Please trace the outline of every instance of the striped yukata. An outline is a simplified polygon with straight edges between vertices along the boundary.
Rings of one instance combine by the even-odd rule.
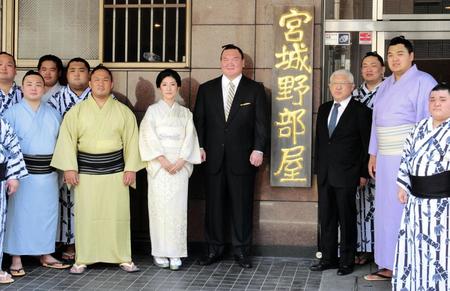
[[[69,189],[65,183],[64,185],[62,177],[60,179],[60,196],[59,201],[60,205],[59,214],[59,220],[56,241],[66,244],[75,244],[74,225],[74,207],[73,188]],[[59,112],[62,117],[76,104],[86,99],[91,91],[89,87],[85,89],[83,93],[79,96],[71,90],[72,89],[68,85],[63,87],[54,95],[48,100],[48,103]]]
[[[24,177],[28,174],[19,143],[18,139],[11,126],[2,118],[0,118],[0,164],[6,164],[6,179],[19,179]],[[6,212],[7,208],[6,191],[6,180],[2,179],[0,183],[0,266],[1,266],[3,255],[3,245],[5,233]]]
[[[23,97],[22,92],[20,87],[16,85],[15,81],[7,94],[5,94],[1,89],[0,92],[0,116],[3,116],[4,113],[8,108],[22,100]]]
[[[367,186],[363,188],[357,187],[356,201],[357,213],[357,252],[374,252],[374,213],[375,209],[374,205],[375,185],[375,180],[369,178]],[[360,87],[354,90],[352,94],[353,98],[358,101],[367,106],[368,108],[373,109],[373,99],[379,87],[380,83],[371,91],[367,88],[364,82]]]
[[[89,87],[85,89],[83,93],[79,96],[70,89],[69,85],[63,87],[54,95],[47,102],[54,108],[63,116],[65,115],[70,108],[81,101],[85,100],[90,92],[91,91]]]
[[[411,195],[411,186],[410,175],[417,176],[431,176],[450,170],[450,118],[436,128],[433,128],[431,117],[419,122],[406,140],[396,183],[408,193],[408,201],[403,211],[396,249],[396,255],[392,282],[393,290],[407,291],[418,290],[450,290],[448,279],[448,273],[450,266],[449,254],[450,248],[449,244],[450,238],[450,198],[431,199],[419,198]]]

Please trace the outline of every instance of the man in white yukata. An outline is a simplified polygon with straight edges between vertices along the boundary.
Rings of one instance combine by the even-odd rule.
[[[18,103],[22,98],[22,93],[19,86],[18,87],[14,81],[16,74],[16,63],[14,57],[10,54],[6,52],[0,52],[0,116],[2,116],[5,110],[14,104]]]
[[[56,168],[64,171],[64,177],[67,184],[75,186],[75,239],[77,248],[75,262],[69,273],[80,274],[84,272],[88,265],[99,262],[117,264],[126,272],[135,272],[139,270],[132,261],[131,256],[129,187],[135,183],[136,172],[144,167],[140,159],[138,147],[138,131],[136,118],[129,108],[112,98],[113,79],[110,70],[100,64],[91,73],[90,85],[92,92],[86,100],[74,106],[64,117],[51,165]]]
[[[371,136],[369,147],[370,158],[369,163],[369,174],[376,180],[375,209],[375,262],[380,269],[376,272],[365,276],[365,280],[390,280],[394,263],[395,249],[403,206],[396,197],[397,192],[396,177],[400,162],[404,141],[416,122],[428,116],[428,97],[436,82],[432,76],[420,70],[413,64],[414,56],[413,47],[410,41],[401,36],[392,39],[388,46],[387,60],[392,75],[385,79],[379,88],[374,103]]]
[[[401,203],[406,203],[400,225],[392,283],[393,290],[405,291],[420,290],[449,290],[449,273],[450,231],[450,120],[450,87],[442,82],[434,87],[429,98],[429,109],[431,116],[419,122],[406,139],[397,180],[399,188],[398,196]]]
[[[89,77],[90,65],[85,59],[78,57],[72,59],[68,62],[66,76],[68,84],[60,89],[57,93],[48,100],[48,103],[59,112],[62,117],[75,105],[88,97],[90,92],[89,81]],[[62,253],[62,258],[69,261],[73,261],[75,258],[74,211],[74,188],[69,189],[66,184],[62,184],[60,188],[60,218],[56,241],[65,244],[65,247]]]
[[[63,117],[70,108],[79,102],[85,100],[88,96],[90,92],[89,81],[90,64],[84,59],[79,57],[77,57],[70,60],[67,65],[66,71],[67,85],[61,88],[53,97],[48,100],[49,104],[59,112]]]

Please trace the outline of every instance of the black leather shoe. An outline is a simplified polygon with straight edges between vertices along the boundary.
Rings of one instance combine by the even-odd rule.
[[[244,255],[235,255],[235,261],[243,268],[252,268],[252,266],[251,261],[249,257]]]
[[[238,265],[245,269],[250,269],[252,267],[252,263],[249,257],[244,255],[234,255],[234,259]]]
[[[198,265],[205,266],[210,265],[219,261],[222,259],[222,256],[214,253],[211,253],[207,256],[203,257],[198,260]]]
[[[342,276],[350,274],[353,272],[353,266],[347,265],[342,265],[344,266],[340,266],[337,272],[337,275]]]
[[[309,270],[310,269],[312,271],[322,271],[330,269],[334,269],[338,268],[338,266],[337,264],[333,264],[321,262],[318,262],[320,263],[310,266]]]

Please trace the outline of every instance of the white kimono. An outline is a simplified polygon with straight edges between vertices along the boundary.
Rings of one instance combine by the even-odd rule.
[[[187,214],[188,180],[193,170],[193,164],[199,164],[201,161],[199,144],[196,131],[194,127],[192,114],[189,110],[176,102],[170,107],[165,101],[161,101],[149,107],[141,123],[139,143],[141,157],[143,161],[147,162],[148,192],[148,201],[152,255],[159,257],[187,257]],[[157,159],[162,154],[173,164],[180,158],[186,161],[184,167],[177,173],[173,175],[163,169]]]
[[[433,129],[431,117],[419,122],[406,141],[396,183],[408,193],[408,201],[403,211],[398,238],[392,283],[393,290],[407,291],[420,290],[449,290],[449,282],[448,278],[450,265],[449,255],[450,249],[450,208],[449,204],[450,198],[430,199],[419,198],[411,195],[411,188],[410,175],[417,176],[430,176],[450,170],[450,119],[448,119],[439,126]]]

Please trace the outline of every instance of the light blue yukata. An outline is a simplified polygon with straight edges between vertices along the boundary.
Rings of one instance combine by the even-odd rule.
[[[25,177],[28,173],[26,169],[18,139],[13,129],[4,119],[0,117],[0,164],[6,164],[6,177],[0,183],[0,267],[2,263],[3,253],[3,247],[5,232],[5,226],[7,205],[6,198],[6,180],[11,179],[19,179]]]
[[[441,291],[450,290],[449,279],[450,262],[449,258],[450,248],[450,197],[432,199],[413,196],[410,176],[433,176],[450,170],[450,118],[435,128],[433,128],[432,117],[420,121],[406,140],[396,183],[408,193],[408,200],[403,211],[398,238],[392,282],[392,290],[401,291],[412,291],[416,290],[431,291]]]
[[[30,174],[28,178],[22,181],[18,190],[8,201],[8,208],[4,252],[14,255],[36,255],[49,254],[55,252],[55,241],[58,218],[58,198],[59,194],[58,183],[58,175],[54,170],[48,173]],[[5,112],[5,117],[14,129],[18,137],[27,166],[29,172],[33,173],[29,159],[38,159],[44,156],[49,156],[53,154],[59,130],[61,119],[60,115],[46,103],[41,103],[37,111],[33,111],[25,99]]]

